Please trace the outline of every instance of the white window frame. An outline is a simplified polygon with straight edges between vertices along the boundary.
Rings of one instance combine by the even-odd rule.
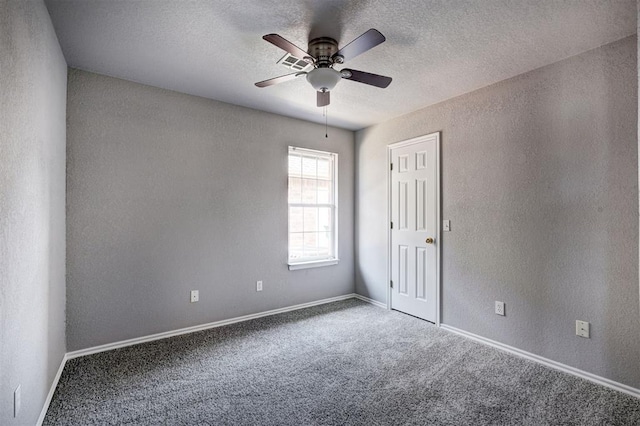
[[[289,155],[293,153],[304,156],[305,155],[317,158],[325,158],[330,160],[333,172],[332,183],[332,201],[328,204],[290,203],[287,195],[288,207],[287,209],[288,217],[288,225],[287,240],[289,241],[291,232],[290,213],[291,207],[331,207],[332,231],[330,247],[332,248],[332,252],[329,257],[315,258],[304,258],[293,261],[290,257],[290,248],[288,243],[288,254],[287,261],[289,270],[295,270],[335,265],[339,263],[338,252],[338,154],[330,152],[315,150],[304,148],[288,146],[287,165],[289,165]],[[289,166],[287,166],[287,182],[289,181]],[[289,195],[289,187],[287,183],[287,193]]]

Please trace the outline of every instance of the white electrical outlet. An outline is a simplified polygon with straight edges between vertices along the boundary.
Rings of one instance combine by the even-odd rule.
[[[501,315],[504,316],[505,314],[505,306],[504,302],[496,301],[495,304],[495,312],[497,315]]]
[[[20,385],[15,389],[14,394],[14,418],[17,417],[20,411],[21,405],[21,385]]]
[[[190,302],[193,303],[198,302],[199,300],[199,291],[197,290],[192,290],[190,293]]]
[[[577,320],[576,321],[576,335],[582,337],[586,338],[590,338],[590,323],[585,321]]]
[[[257,290],[259,292],[263,290],[263,281],[259,280],[261,281],[257,281],[256,286],[256,292]]]

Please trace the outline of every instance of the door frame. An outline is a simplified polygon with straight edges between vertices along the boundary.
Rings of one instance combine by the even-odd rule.
[[[432,133],[401,141],[387,145],[387,242],[387,254],[388,258],[387,267],[387,309],[391,311],[391,303],[392,293],[390,285],[392,265],[391,227],[390,226],[392,214],[392,200],[391,195],[392,187],[391,165],[392,160],[391,153],[393,149],[399,148],[431,140],[435,140],[436,148],[436,219],[436,234],[435,238],[436,244],[436,326],[440,327],[441,321],[441,254],[442,248],[441,241],[442,227],[441,212],[441,156],[440,149],[441,131]]]

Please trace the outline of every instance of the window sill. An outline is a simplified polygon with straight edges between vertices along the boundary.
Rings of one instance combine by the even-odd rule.
[[[288,267],[290,271],[291,270],[297,270],[313,268],[328,266],[332,265],[336,265],[339,263],[339,259],[332,259],[330,260],[326,260],[314,261],[295,263],[290,263]]]

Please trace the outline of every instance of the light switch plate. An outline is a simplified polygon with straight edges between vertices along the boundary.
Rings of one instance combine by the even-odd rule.
[[[445,232],[449,232],[450,230],[450,220],[443,220],[443,231]]]
[[[199,291],[197,290],[192,290],[190,294],[190,302],[193,303],[198,302],[199,300]]]
[[[590,323],[585,321],[577,320],[576,321],[576,335],[580,337],[589,338],[590,338]]]

